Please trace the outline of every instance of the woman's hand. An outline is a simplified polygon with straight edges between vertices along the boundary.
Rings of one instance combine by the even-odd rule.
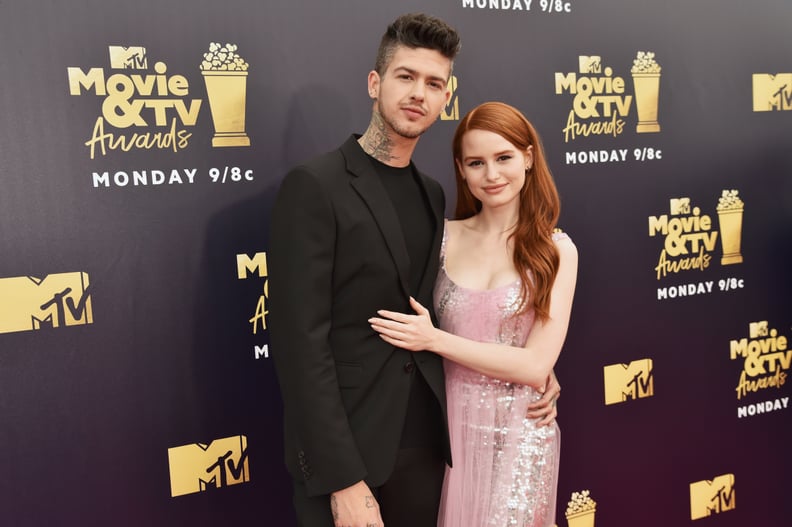
[[[540,427],[551,424],[558,414],[557,409],[557,401],[560,396],[561,388],[552,370],[545,385],[540,391],[543,391],[543,396],[538,400],[529,404],[526,417],[538,419],[537,426]]]
[[[394,346],[411,351],[436,351],[436,343],[439,331],[433,326],[429,311],[419,303],[412,296],[409,303],[417,315],[410,315],[402,313],[384,310],[377,311],[378,317],[373,317],[368,320],[372,328],[379,333],[381,338]]]

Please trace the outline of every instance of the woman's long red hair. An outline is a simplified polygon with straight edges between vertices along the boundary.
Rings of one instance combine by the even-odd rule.
[[[533,307],[539,320],[547,320],[549,314],[551,289],[558,271],[559,257],[557,249],[552,239],[552,233],[557,223],[560,212],[560,201],[556,187],[547,164],[541,140],[533,126],[515,107],[499,102],[486,102],[473,109],[462,119],[457,128],[452,142],[457,188],[456,219],[470,218],[481,210],[482,203],[472,195],[460,172],[459,165],[463,158],[461,140],[468,130],[482,130],[497,133],[523,152],[533,145],[533,164],[526,172],[526,180],[521,192],[517,225],[511,236],[513,243],[513,260],[522,282],[522,293],[518,313],[524,312]]]

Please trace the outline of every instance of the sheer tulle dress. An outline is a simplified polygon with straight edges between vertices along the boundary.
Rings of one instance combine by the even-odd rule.
[[[556,423],[538,428],[534,419],[526,418],[527,404],[542,397],[533,387],[501,381],[446,360],[444,363],[453,467],[446,471],[438,523],[439,527],[546,527],[554,525],[558,471],[560,434]],[[445,331],[478,341],[524,346],[534,321],[533,310],[514,318],[520,295],[520,281],[490,290],[473,290],[456,285],[446,274],[445,263],[446,229],[441,250],[441,265],[434,291],[434,304],[440,327]],[[554,240],[565,235],[555,233]]]

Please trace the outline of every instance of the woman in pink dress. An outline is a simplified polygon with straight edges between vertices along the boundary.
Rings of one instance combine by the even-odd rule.
[[[541,419],[527,417],[559,356],[567,332],[577,275],[577,250],[567,234],[554,233],[560,209],[559,198],[536,130],[518,110],[504,103],[490,102],[471,110],[459,124],[453,142],[457,189],[456,221],[446,221],[441,257],[441,265],[434,290],[434,306],[440,328],[433,327],[429,311],[413,300],[414,315],[383,311],[369,321],[385,341],[407,350],[436,352],[444,358],[453,467],[447,470],[438,522],[440,527],[548,527],[554,525],[559,456],[559,430],[554,420],[550,426],[541,426]]]

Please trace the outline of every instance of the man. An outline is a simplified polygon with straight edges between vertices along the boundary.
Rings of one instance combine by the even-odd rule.
[[[301,526],[435,527],[445,463],[450,462],[442,362],[434,353],[413,353],[387,345],[366,322],[379,309],[407,312],[411,296],[430,307],[443,228],[444,198],[441,185],[418,171],[410,159],[419,138],[437,119],[450,98],[448,83],[460,40],[455,30],[439,19],[417,13],[400,17],[389,26],[381,42],[374,70],[368,74],[368,92],[373,101],[371,122],[363,136],[351,136],[340,148],[292,169],[284,180],[272,212],[269,257],[271,348],[284,400],[286,463],[294,479],[294,503]],[[544,415],[556,415],[551,401],[557,390],[544,398]]]

